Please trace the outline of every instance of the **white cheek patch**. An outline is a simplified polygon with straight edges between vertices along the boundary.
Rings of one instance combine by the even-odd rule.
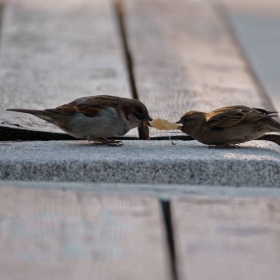
[[[142,122],[135,116],[131,114],[132,115],[128,115],[127,128],[128,126],[129,130],[133,128],[141,126]]]

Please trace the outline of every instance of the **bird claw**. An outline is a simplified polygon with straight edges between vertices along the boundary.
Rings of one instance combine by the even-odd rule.
[[[225,148],[223,149],[229,148],[227,149],[241,148],[239,144],[226,144],[224,145],[220,145],[208,146],[209,149],[221,149]]]
[[[109,146],[123,146],[123,142],[119,140],[112,140],[106,139],[106,144]]]
[[[113,143],[118,143],[123,144],[123,142],[119,140],[108,140],[107,138],[108,142]]]
[[[211,146],[213,145],[210,146],[209,144],[208,149],[216,149],[218,147],[216,146]]]
[[[93,141],[95,142],[91,144],[94,145],[104,145],[108,146],[115,147],[123,146],[123,142],[118,140],[111,140],[104,138],[98,138],[96,139],[91,139],[88,141]]]
[[[119,147],[124,145],[122,141],[121,141],[115,140],[117,141],[111,141],[107,143],[106,142],[107,146],[118,147],[119,145]]]

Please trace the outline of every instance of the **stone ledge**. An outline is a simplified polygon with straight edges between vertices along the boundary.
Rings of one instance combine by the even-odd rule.
[[[211,149],[195,141],[189,142],[175,141],[173,146],[171,141],[124,141],[124,147],[107,147],[90,145],[85,141],[50,141],[48,142],[0,142],[0,180],[48,181],[87,182],[128,183],[155,184],[176,184],[226,186],[249,186],[262,187],[267,186],[280,187],[280,147],[276,144],[264,141],[253,141],[243,144],[241,148],[231,149]]]
[[[260,187],[256,188],[223,186],[197,186],[199,185],[192,186],[188,185],[148,184],[135,184],[113,183],[94,183],[72,182],[45,182],[5,181],[0,181],[0,187],[4,187],[33,188],[48,190],[52,190],[82,192],[92,192],[96,194],[133,195],[140,195],[154,197],[164,200],[169,200],[175,197],[199,197],[216,198],[220,197],[227,198],[241,197],[270,198],[280,198],[280,188]]]

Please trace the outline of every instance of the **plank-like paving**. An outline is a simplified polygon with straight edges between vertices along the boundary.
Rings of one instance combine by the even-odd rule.
[[[126,39],[122,35],[116,6],[108,0],[102,1],[77,0],[57,5],[57,1],[41,1],[40,5],[33,0],[29,0],[21,4],[9,4],[5,6],[2,25],[2,35],[0,72],[1,92],[5,99],[0,105],[1,125],[7,127],[54,132],[59,132],[57,128],[32,116],[3,111],[7,108],[17,107],[30,108],[52,108],[83,96],[103,94],[132,97],[132,86],[129,80],[131,74],[134,79],[138,98],[147,105],[152,117],[161,117],[176,121],[188,110],[197,110],[208,111],[222,106],[242,104],[272,110],[272,104],[259,86],[230,31],[225,16],[217,6],[210,2],[181,0],[170,1],[166,0],[143,0],[123,1],[122,15]],[[126,42],[132,63],[132,69],[128,69],[124,46]],[[151,136],[171,134],[151,129]],[[136,136],[136,129],[127,135]]]
[[[1,95],[5,96],[0,105],[1,125],[15,128],[54,132],[63,132],[56,127],[28,114],[24,115],[16,113],[12,114],[4,111],[8,108],[22,108],[39,109],[54,108],[60,105],[67,103],[80,97],[103,94],[107,94],[132,98],[129,87],[128,74],[126,70],[122,44],[115,18],[115,13],[110,1],[97,1],[81,0],[67,1],[60,4],[54,0],[46,0],[38,2],[31,0],[20,3],[10,3],[5,5],[2,23],[0,57],[1,55],[0,72]]]
[[[191,187],[186,185],[182,188],[178,186],[156,185],[140,185],[132,187],[124,184],[83,184],[20,182],[0,181],[0,192],[2,200],[0,207],[0,246],[2,254],[0,258],[1,276],[3,280],[13,279],[18,280],[30,278],[50,279],[92,279],[92,274],[100,280],[115,279],[160,279],[217,280],[221,279],[230,280],[265,279],[278,280],[280,275],[278,245],[279,233],[280,193],[273,189],[245,188]],[[169,211],[162,211],[161,202],[156,198],[165,192],[170,193],[174,187],[178,192],[170,196]],[[175,259],[171,258],[170,246],[167,242],[167,236],[171,237],[175,250]],[[148,195],[143,193],[144,188],[156,191]],[[175,274],[171,273],[171,259],[175,269]],[[104,192],[105,188],[118,189],[113,191]],[[172,227],[167,226],[169,218]],[[116,193],[123,189],[123,194]]]
[[[84,279],[98,279],[102,280],[119,279],[129,280],[156,279],[170,279],[171,275],[166,237],[164,229],[161,206],[157,199],[124,195],[102,195],[98,194],[43,190],[31,188],[10,187],[0,187],[0,196],[2,200],[0,206],[1,223],[0,246],[1,253],[0,260],[1,279],[5,280],[42,279],[69,280]]]
[[[280,199],[264,199],[260,198],[248,199],[238,199],[234,198],[228,199],[211,199],[207,198],[189,199],[176,198],[171,202],[174,231],[174,237],[177,255],[177,260],[178,276],[180,280],[223,280],[250,279],[261,280],[265,278],[275,280],[280,278],[280,272],[279,261],[280,253],[278,249],[280,226]]]
[[[242,144],[240,149],[215,150],[196,142],[171,141],[178,132],[160,132],[150,129],[151,136],[172,136],[169,141],[124,141],[124,146],[116,148],[90,145],[85,141],[16,142],[0,141],[0,181],[0,208],[0,280],[46,279],[63,280],[109,279],[136,280],[148,279],[195,280],[232,280],[263,279],[276,280],[280,278],[278,245],[279,233],[279,190],[268,187],[280,187],[280,149],[277,144],[263,141],[254,141]],[[27,139],[67,139],[57,128],[32,116],[5,112],[6,108],[16,107],[41,109],[55,107],[83,96],[103,94],[137,98],[146,104],[152,117],[161,117],[175,121],[188,110],[208,111],[223,106],[241,104],[269,109],[274,108],[254,76],[233,35],[224,13],[214,2],[201,0],[124,0],[117,5],[109,0],[74,0],[61,2],[53,0],[6,1],[2,16],[0,58],[0,140],[8,140]],[[262,188],[234,189],[229,186]],[[137,131],[133,130],[127,136],[137,136]]]
[[[271,104],[252,74],[231,32],[228,27],[228,23],[222,10],[211,2],[180,0],[171,1],[167,0],[137,0],[131,1],[127,0],[125,12],[128,41],[133,59],[134,71],[139,97],[149,108],[152,116],[158,116],[176,121],[186,112],[190,110],[209,111],[224,106],[242,104],[259,108],[272,108]],[[158,135],[163,134],[153,129],[150,135]]]

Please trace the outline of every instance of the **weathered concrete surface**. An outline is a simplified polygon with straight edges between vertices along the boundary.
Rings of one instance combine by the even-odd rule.
[[[172,145],[172,141],[124,141],[124,147],[107,147],[90,145],[84,141],[52,141],[48,142],[0,142],[0,179],[5,180],[48,181],[61,181],[135,183],[148,184],[159,183],[172,184],[246,186],[263,187],[267,186],[280,187],[280,147],[276,144],[263,141],[253,141],[243,144],[241,148],[233,149],[210,149],[206,146],[194,141],[189,142],[175,141],[176,145]]]
[[[36,188],[46,190],[60,190],[67,191],[88,192],[92,192],[98,194],[118,194],[139,195],[157,197],[162,200],[169,200],[175,197],[196,197],[219,198],[248,197],[276,198],[280,198],[280,188],[259,187],[257,188],[222,186],[214,187],[216,186],[180,185],[176,184],[172,185],[168,184],[146,184],[106,183],[62,182],[47,182],[43,181],[39,182],[19,181],[4,181],[0,180],[0,187],[8,186],[22,188]]]

